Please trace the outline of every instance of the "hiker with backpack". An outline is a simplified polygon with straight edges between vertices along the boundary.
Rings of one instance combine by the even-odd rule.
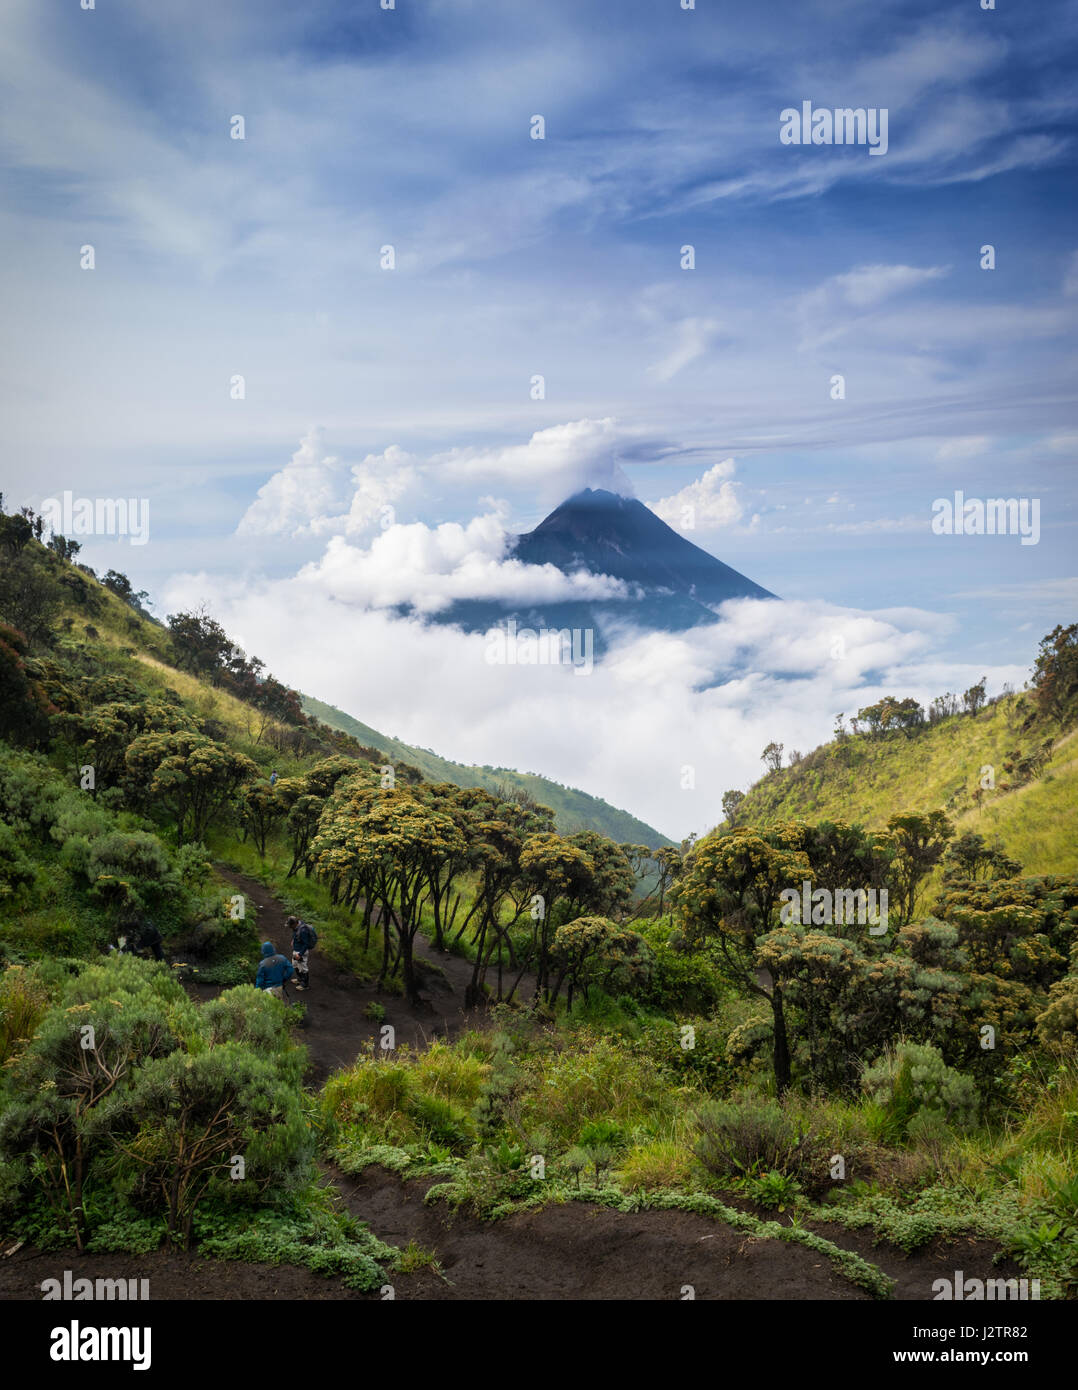
[[[261,947],[261,958],[256,977],[256,988],[270,993],[279,999],[285,1000],[285,983],[294,976],[295,971],[290,961],[283,954],[277,953],[272,942],[264,941]]]
[[[164,961],[163,943],[161,935],[154,924],[147,918],[136,914],[125,918],[120,925],[120,933],[115,947],[110,946],[108,950],[143,957],[150,956],[155,960]]]
[[[317,943],[317,934],[314,928],[295,916],[289,916],[286,920],[286,926],[292,930],[292,960],[296,968],[298,992],[309,990],[309,953]]]
[[[135,941],[136,949],[139,954],[147,954],[157,961],[164,961],[163,941],[159,931],[151,920],[143,916],[138,919],[135,928]]]

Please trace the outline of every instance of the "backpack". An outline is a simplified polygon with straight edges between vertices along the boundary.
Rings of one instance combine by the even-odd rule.
[[[281,978],[276,985],[263,987],[270,989],[278,989],[283,988],[284,983],[288,978],[287,969],[291,964],[283,954],[277,953],[268,957],[263,957],[260,963],[262,967],[266,967],[268,972],[269,967],[278,968]]]
[[[309,950],[314,948],[317,944],[318,936],[314,928],[302,920],[297,929],[296,935],[305,934],[305,938],[307,943],[305,949]]]

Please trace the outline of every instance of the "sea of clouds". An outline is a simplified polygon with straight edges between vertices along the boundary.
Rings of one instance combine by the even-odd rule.
[[[911,608],[864,611],[820,601],[734,600],[717,611],[715,624],[675,635],[641,631],[632,622],[632,595],[610,576],[566,576],[552,566],[525,566],[511,557],[506,505],[494,497],[468,522],[398,521],[397,509],[438,485],[496,485],[510,475],[559,499],[585,481],[618,486],[614,423],[587,421],[544,432],[510,451],[459,450],[424,461],[391,449],[345,471],[312,433],[288,465],[266,483],[240,523],[238,533],[274,537],[276,558],[290,537],[316,542],[320,552],[287,575],[176,575],[165,589],[168,612],[206,605],[234,639],[288,684],[337,706],[372,727],[455,760],[535,772],[602,797],[676,839],[720,822],[723,791],[746,787],[762,773],[761,751],[772,739],[805,753],[830,737],[837,713],[851,714],[888,693],[925,702],[946,690],[961,691],[987,674],[990,691],[1022,683],[1027,673],[1017,665],[980,669],[947,657],[953,617]],[[497,598],[525,601],[596,598],[625,601],[625,618],[608,630],[608,655],[583,679],[568,665],[493,665],[488,638],[424,620],[459,598]],[[678,494],[652,504],[671,523],[686,502],[701,508],[714,528],[741,516],[731,464],[724,460]],[[955,783],[973,780],[979,769],[955,767]]]

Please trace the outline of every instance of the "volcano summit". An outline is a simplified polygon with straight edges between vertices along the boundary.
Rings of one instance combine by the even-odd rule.
[[[601,649],[603,628],[622,623],[652,631],[679,632],[717,620],[716,606],[734,598],[775,598],[773,594],[680,535],[640,501],[600,489],[587,488],[566,499],[533,530],[515,538],[505,556],[527,565],[550,565],[567,575],[609,576],[623,585],[625,597],[528,603],[519,599],[503,602],[487,599],[461,600],[437,615],[437,621],[482,633],[511,619],[538,628],[596,629]]]

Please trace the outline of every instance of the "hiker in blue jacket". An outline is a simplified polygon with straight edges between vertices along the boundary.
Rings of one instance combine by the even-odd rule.
[[[268,941],[262,943],[261,952],[262,958],[258,968],[256,979],[256,988],[267,991],[283,1001],[285,996],[284,989],[285,982],[293,977],[295,972],[292,965],[285,956],[277,953],[273,944]]]
[[[297,976],[297,990],[306,991],[309,987],[309,953],[317,941],[317,933],[309,924],[294,916],[289,916],[286,920],[286,927],[292,930],[292,960],[296,968]]]

